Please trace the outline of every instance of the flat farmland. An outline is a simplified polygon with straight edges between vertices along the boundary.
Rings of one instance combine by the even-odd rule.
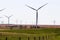
[[[24,40],[35,40],[33,39],[38,40],[39,40],[39,36],[40,38],[40,40],[59,40],[60,38],[60,28],[43,28],[45,29],[41,28],[39,29],[17,29],[19,30],[11,29],[13,30],[9,29],[5,30],[0,30],[0,40],[6,40],[7,37],[7,40],[21,40],[19,39]]]

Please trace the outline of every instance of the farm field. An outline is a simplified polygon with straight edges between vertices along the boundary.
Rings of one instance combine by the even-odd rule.
[[[39,29],[22,29],[14,30],[16,29],[9,30],[11,29],[4,30],[0,30],[0,40],[20,40],[20,39],[23,40],[35,40],[33,39],[38,40],[39,40],[39,36],[40,38],[40,40],[60,40],[60,28],[41,28]],[[6,38],[7,38],[8,39],[6,39]]]

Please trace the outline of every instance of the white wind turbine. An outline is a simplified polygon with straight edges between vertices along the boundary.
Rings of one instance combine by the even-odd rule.
[[[27,5],[26,6],[36,11],[36,29],[38,25],[38,10],[42,8],[43,7],[49,3],[47,3],[43,5],[37,9],[34,8]]]
[[[8,26],[10,23],[10,19],[12,16],[13,15],[7,16],[5,14],[5,16],[8,20]]]

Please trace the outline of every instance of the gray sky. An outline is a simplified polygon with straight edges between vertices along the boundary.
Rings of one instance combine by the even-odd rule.
[[[45,6],[38,11],[39,12],[39,20],[38,21],[40,22],[38,24],[53,24],[54,20],[56,21],[56,24],[60,24],[60,18],[59,18],[60,17],[60,0],[0,0],[0,9],[7,8],[6,9],[0,12],[0,17],[2,17],[2,18],[0,18],[0,21],[1,21],[0,23],[2,22],[3,23],[4,22],[4,23],[7,23],[7,18],[4,15],[10,16],[10,15],[14,15],[10,18],[10,23],[15,24],[18,23],[18,24],[35,24],[35,13],[37,12],[27,7],[26,4],[36,9],[38,9],[41,6],[45,4],[48,3],[48,5]],[[4,21],[2,22],[2,21]]]

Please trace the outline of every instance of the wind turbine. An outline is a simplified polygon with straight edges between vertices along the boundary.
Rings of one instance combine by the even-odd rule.
[[[54,19],[53,23],[55,26],[56,21]]]
[[[22,24],[22,20],[20,20],[20,26]]]
[[[43,5],[37,9],[34,8],[27,5],[26,6],[36,11],[36,29],[38,25],[38,10],[42,8],[43,7],[49,3],[47,3]]]
[[[5,14],[5,16],[8,20],[8,24],[9,26],[10,19],[12,16],[13,15],[7,16]]]
[[[56,29],[56,20],[55,21],[54,19],[53,24]]]
[[[18,20],[16,20],[16,24],[18,24]]]

